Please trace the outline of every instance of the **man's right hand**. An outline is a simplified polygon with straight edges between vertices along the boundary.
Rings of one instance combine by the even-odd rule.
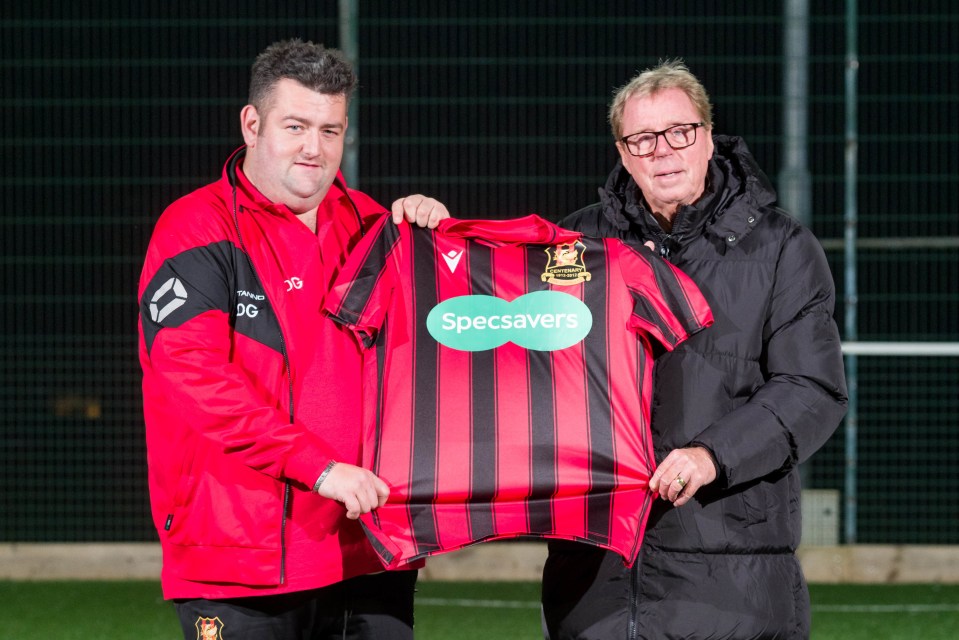
[[[649,481],[649,488],[651,492],[679,507],[687,503],[700,488],[713,482],[717,476],[717,466],[711,452],[703,446],[694,446],[672,450],[659,465]]]
[[[405,220],[411,224],[432,229],[436,228],[440,221],[451,216],[444,204],[436,199],[419,194],[414,194],[395,200],[391,207],[392,219],[395,224],[400,224]]]
[[[364,468],[338,461],[330,470],[327,476],[322,482],[318,490],[319,495],[343,503],[347,511],[347,517],[351,519],[358,519],[361,514],[367,513],[385,504],[390,492],[388,485],[372,472]]]

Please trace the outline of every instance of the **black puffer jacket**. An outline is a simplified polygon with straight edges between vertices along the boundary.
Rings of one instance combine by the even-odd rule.
[[[774,205],[775,192],[740,138],[715,136],[706,192],[696,203],[677,212],[671,233],[665,233],[648,212],[635,183],[619,163],[600,192],[602,202],[570,215],[562,224],[589,235],[654,242],[662,254],[696,281],[712,308],[716,323],[657,360],[652,415],[653,440],[658,461],[673,449],[700,443],[714,453],[720,477],[680,509],[658,499],[651,515],[637,571],[633,573],[629,636],[640,638],[796,638],[809,636],[809,605],[807,589],[795,553],[801,533],[798,463],[810,457],[832,434],[845,414],[847,399],[839,336],[833,317],[834,283],[821,247],[812,233]]]

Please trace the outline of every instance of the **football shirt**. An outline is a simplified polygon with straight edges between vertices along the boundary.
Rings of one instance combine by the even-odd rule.
[[[360,518],[376,550],[388,568],[485,540],[522,537],[576,540],[614,551],[633,564],[652,500],[647,482],[655,466],[648,423],[653,355],[657,349],[671,349],[713,321],[707,304],[690,278],[642,246],[634,248],[617,240],[587,238],[534,216],[511,220],[444,220],[435,231],[393,224],[386,215],[355,248],[326,301],[327,312],[357,334],[366,347],[377,349],[376,414],[368,424],[373,454],[366,463],[392,487],[387,504]]]

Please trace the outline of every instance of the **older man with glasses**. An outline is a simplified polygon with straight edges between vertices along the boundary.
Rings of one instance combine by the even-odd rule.
[[[657,496],[637,563],[627,569],[616,555],[576,543],[552,541],[543,579],[543,619],[549,638],[809,638],[810,631],[809,595],[795,551],[801,534],[799,466],[832,435],[845,413],[847,398],[838,330],[833,319],[835,287],[822,249],[813,234],[779,208],[773,188],[740,138],[713,134],[712,107],[704,87],[680,61],[669,61],[638,75],[616,94],[608,116],[620,158],[601,192],[601,202],[571,214],[562,225],[592,235],[645,244],[692,276],[712,308],[716,324],[656,361],[651,427],[658,465],[649,486]]]

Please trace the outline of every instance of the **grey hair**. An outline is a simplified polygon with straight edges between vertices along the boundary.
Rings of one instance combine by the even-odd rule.
[[[711,129],[713,124],[712,115],[712,105],[706,90],[702,84],[690,71],[681,59],[661,61],[658,66],[644,70],[615,92],[609,111],[608,117],[614,139],[620,140],[623,135],[622,126],[626,102],[634,97],[647,97],[663,90],[677,88],[686,93],[707,129]]]

